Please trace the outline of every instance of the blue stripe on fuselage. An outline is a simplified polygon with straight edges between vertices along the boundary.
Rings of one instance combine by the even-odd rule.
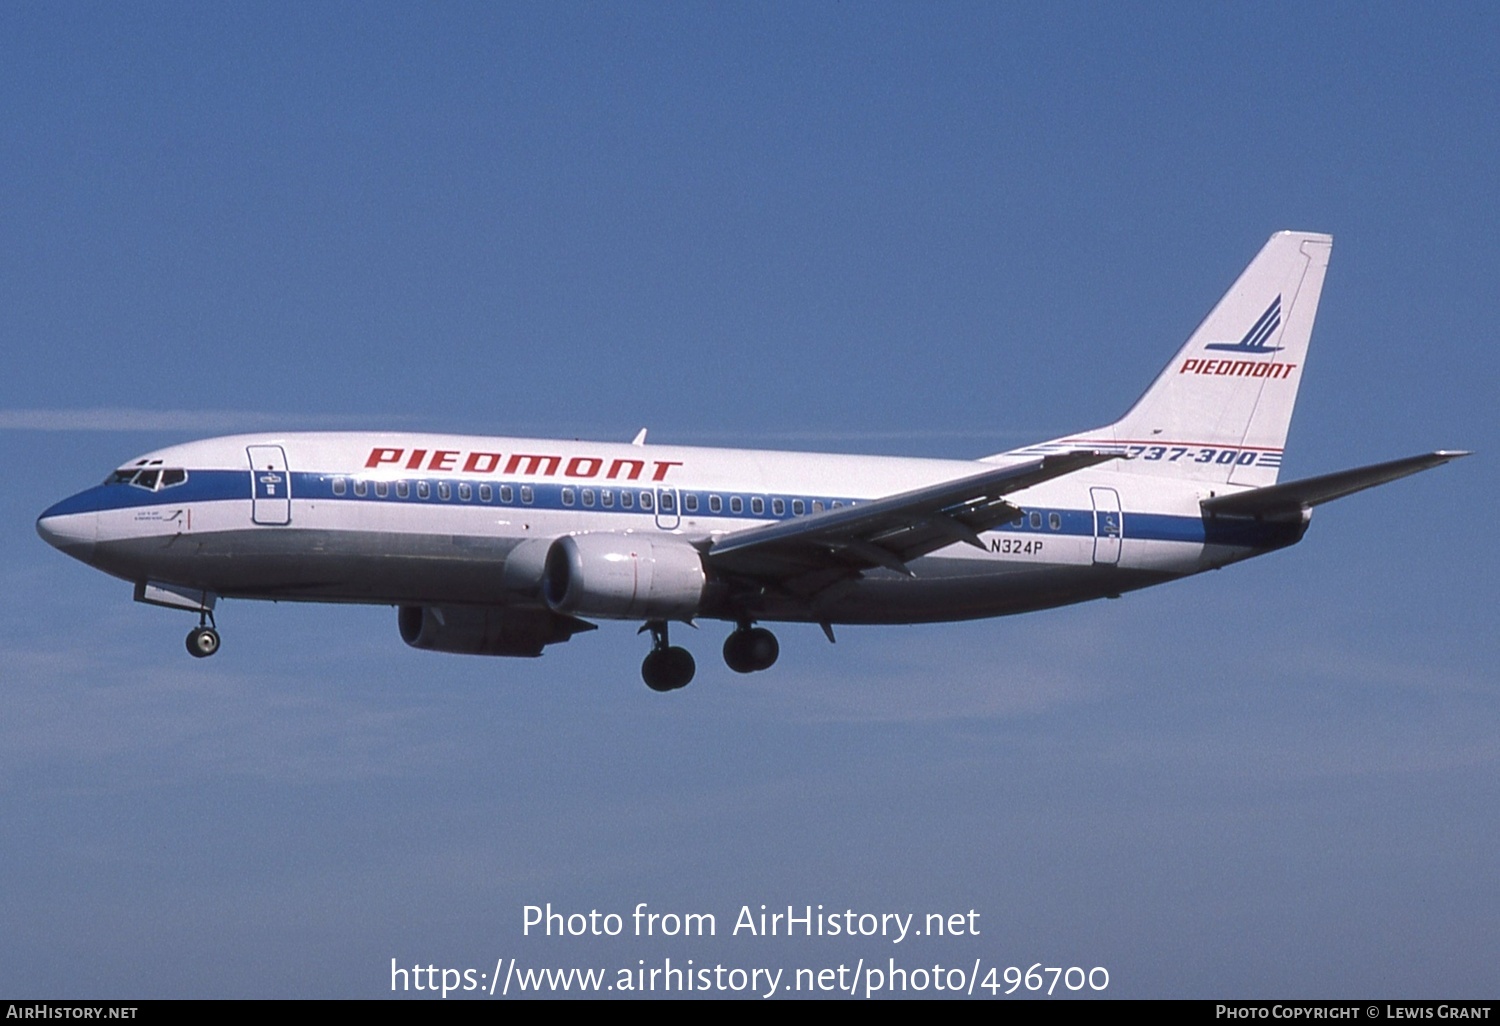
[[[248,471],[190,471],[185,482],[157,491],[153,491],[127,484],[111,483],[95,486],[54,504],[43,513],[42,517],[150,506],[161,506],[181,502],[201,502],[251,498]]]
[[[293,472],[290,497],[295,501],[416,504],[423,506],[534,509],[603,515],[656,516],[657,510],[619,507],[618,492],[657,492],[652,482],[608,482],[608,489],[616,493],[616,506],[604,507],[597,503],[605,485],[514,480],[447,478],[407,478],[409,496],[398,497],[392,479],[367,479],[368,495],[354,496],[352,485],[357,476]],[[251,499],[251,488],[247,470],[190,470],[186,482],[153,492],[127,484],[100,484],[61,501],[44,511],[43,517],[138,507]],[[1123,539],[1210,544],[1262,549],[1283,547],[1300,539],[1306,525],[1124,511]],[[699,508],[691,513],[680,508],[665,515],[699,520],[718,519],[767,522],[795,519],[791,502],[801,500],[809,511],[814,501],[855,505],[859,500],[835,497],[672,488],[680,496],[697,495]],[[1093,537],[1095,513],[1089,509],[1027,509],[1027,518],[992,529],[1004,533]],[[523,485],[532,488],[535,501],[501,503],[498,499],[501,483],[518,491]],[[759,496],[766,502],[764,514],[749,513],[750,499]],[[784,499],[787,511],[779,517],[770,511],[772,498]],[[720,513],[708,510],[708,495],[719,494],[723,501]],[[456,498],[459,484],[467,484],[473,489],[470,501]],[[743,513],[730,513],[730,498],[737,496],[745,502]],[[482,502],[478,497],[480,484],[492,486],[492,501]],[[580,505],[584,488],[595,491],[595,505]],[[431,490],[428,498],[417,498],[417,483],[425,480]],[[452,498],[444,500],[437,497],[437,484],[448,484]],[[334,478],[342,478],[347,490],[343,496],[333,493]],[[385,498],[374,495],[376,480],[389,486]],[[563,504],[564,488],[573,492],[573,503]],[[1041,513],[1041,526],[1032,526],[1029,515]],[[1049,525],[1052,514],[1060,520],[1056,530]]]

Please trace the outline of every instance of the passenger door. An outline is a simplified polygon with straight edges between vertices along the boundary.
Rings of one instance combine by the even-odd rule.
[[[286,525],[291,520],[291,489],[286,457],[282,447],[275,445],[247,446],[251,472],[252,504],[252,522],[263,525]]]
[[[1095,537],[1093,563],[1116,566],[1119,562],[1123,533],[1123,521],[1119,497],[1115,488],[1090,488],[1094,511],[1094,533]]]
[[[655,518],[657,527],[664,530],[674,530],[680,525],[680,496],[677,489],[669,488],[657,488],[655,498]]]

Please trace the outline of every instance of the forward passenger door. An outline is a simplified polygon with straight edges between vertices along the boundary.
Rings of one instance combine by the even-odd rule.
[[[291,520],[291,489],[286,457],[282,447],[275,445],[247,446],[251,472],[252,522],[263,525],[286,525]]]

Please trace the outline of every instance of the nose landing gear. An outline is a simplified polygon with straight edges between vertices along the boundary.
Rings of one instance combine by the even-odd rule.
[[[727,638],[723,648],[723,657],[729,668],[738,673],[746,674],[767,669],[775,663],[779,655],[779,644],[773,633],[765,628],[753,627],[747,622],[743,622]]]
[[[647,686],[656,691],[663,692],[679,689],[691,682],[695,673],[695,662],[691,654],[684,648],[669,645],[667,623],[663,621],[649,621],[642,630],[650,630],[653,640],[653,648],[642,663],[642,676]]]

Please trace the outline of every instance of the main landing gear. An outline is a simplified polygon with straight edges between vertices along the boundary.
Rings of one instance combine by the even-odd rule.
[[[686,649],[668,644],[668,624],[664,621],[650,621],[640,630],[652,632],[653,648],[642,663],[642,676],[648,687],[660,692],[671,691],[685,686],[694,678],[695,660]],[[724,659],[729,668],[737,673],[746,674],[767,669],[775,663],[779,655],[779,643],[772,632],[764,628],[754,627],[747,621],[742,621],[728,637],[723,648]]]
[[[779,654],[779,645],[774,634],[765,628],[753,627],[747,622],[742,622],[727,638],[723,648],[723,657],[728,667],[738,673],[745,674],[765,670],[775,663]]]
[[[669,645],[667,623],[663,621],[649,621],[642,630],[650,630],[653,640],[653,648],[642,663],[642,676],[648,687],[660,693],[685,687],[692,680],[695,673],[695,662],[691,654],[684,648]]]
[[[213,624],[212,613],[206,610],[200,613],[200,624],[188,633],[186,640],[187,651],[196,658],[206,658],[216,653],[220,647],[220,637]]]

